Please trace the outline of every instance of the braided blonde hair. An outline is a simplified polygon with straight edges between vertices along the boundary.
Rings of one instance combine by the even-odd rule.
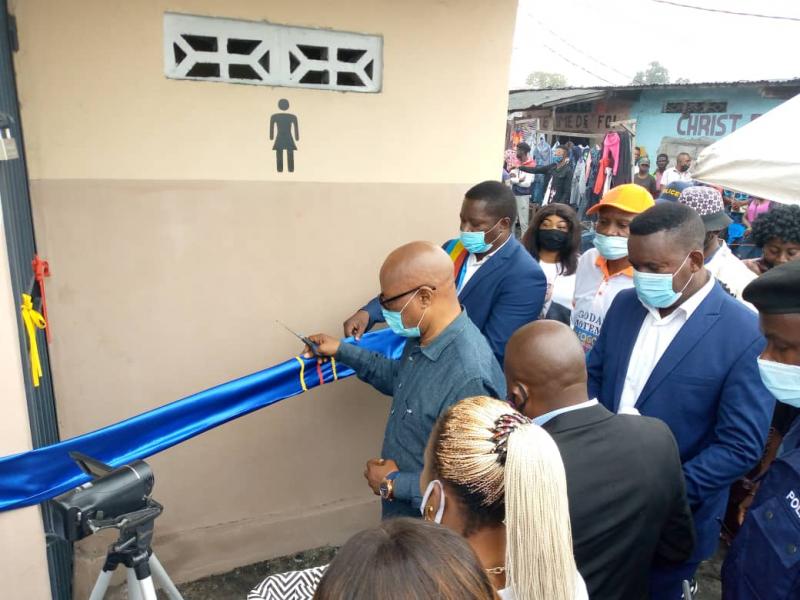
[[[572,600],[574,596],[576,573],[568,508],[566,479],[562,460],[555,442],[541,427],[531,423],[517,425],[507,437],[506,452],[498,451],[495,423],[505,415],[518,415],[508,404],[488,397],[476,397],[463,400],[450,408],[441,418],[433,432],[432,444],[433,466],[437,476],[457,493],[470,514],[468,520],[474,528],[506,521],[506,580],[518,600]]]

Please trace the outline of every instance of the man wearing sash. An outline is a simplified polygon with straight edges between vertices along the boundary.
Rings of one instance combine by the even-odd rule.
[[[499,363],[503,364],[505,345],[515,330],[539,317],[544,303],[547,283],[544,274],[536,262],[512,234],[516,217],[516,199],[507,186],[495,181],[485,181],[471,188],[465,195],[460,214],[461,228],[459,238],[447,241],[443,246],[453,262],[458,298],[470,318],[486,338]],[[378,298],[374,298],[344,322],[344,335],[358,338],[376,323],[383,321]]]
[[[457,401],[474,396],[506,397],[505,380],[488,344],[459,302],[452,275],[452,264],[445,252],[435,244],[427,242],[412,242],[397,249],[388,256],[381,269],[379,305],[386,322],[396,334],[408,338],[400,360],[394,360],[355,344],[341,343],[339,339],[323,334],[308,336],[316,346],[317,356],[330,357],[352,368],[358,377],[392,399],[381,455],[368,461],[364,474],[372,491],[382,497],[383,517],[420,516],[421,493],[419,480],[423,465],[425,448],[433,426],[442,412]]]

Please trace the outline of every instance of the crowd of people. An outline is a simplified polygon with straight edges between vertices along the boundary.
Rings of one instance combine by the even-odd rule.
[[[367,460],[364,475],[370,490],[381,498],[383,522],[346,542],[329,566],[269,577],[251,593],[251,599],[490,598],[529,600],[677,599],[684,597],[700,563],[716,553],[731,487],[748,480],[752,494],[734,508],[741,527],[723,571],[726,599],[798,597],[800,525],[800,487],[786,510],[783,505],[790,472],[780,451],[773,467],[764,462],[768,433],[779,422],[784,454],[800,441],[800,259],[800,206],[775,206],[747,220],[764,255],[748,265],[731,251],[725,240],[736,206],[717,189],[688,182],[680,156],[674,174],[659,156],[660,177],[640,169],[642,181],[612,187],[586,214],[595,219],[593,247],[581,253],[584,229],[574,209],[555,199],[537,210],[517,241],[518,194],[503,182],[487,181],[468,189],[461,206],[459,236],[442,244],[411,242],[389,253],[379,272],[380,293],[344,322],[345,340],[326,334],[311,335],[318,361],[334,359],[353,368],[358,377],[392,399],[380,456]],[[380,321],[408,340],[398,361],[360,347],[359,338]],[[655,201],[649,187],[679,185],[680,192]],[[775,545],[763,525],[783,510]],[[553,179],[569,158],[563,151],[561,160],[546,168]],[[752,468],[761,467],[754,484]]]

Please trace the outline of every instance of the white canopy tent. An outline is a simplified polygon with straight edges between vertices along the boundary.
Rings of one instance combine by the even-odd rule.
[[[701,151],[692,174],[694,179],[781,203],[800,205],[800,138],[800,95],[798,95]]]

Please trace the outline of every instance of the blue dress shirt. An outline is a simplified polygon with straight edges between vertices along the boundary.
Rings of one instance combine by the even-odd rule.
[[[409,338],[400,360],[393,360],[351,344],[342,344],[335,358],[354,369],[358,377],[393,399],[385,432],[381,457],[394,460],[400,471],[394,480],[394,502],[383,502],[383,517],[406,516],[420,516],[419,508],[422,500],[419,480],[423,466],[425,449],[432,429],[437,419],[447,408],[461,399],[484,395],[504,400],[506,392],[504,375],[487,341],[464,311],[428,345],[421,346],[419,338]]]

